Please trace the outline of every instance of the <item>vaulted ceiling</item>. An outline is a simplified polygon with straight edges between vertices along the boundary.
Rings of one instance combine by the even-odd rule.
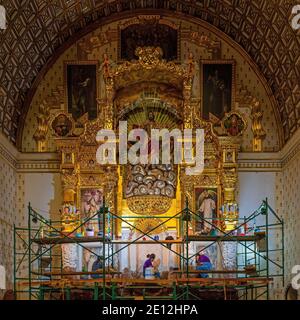
[[[18,137],[21,133],[29,102],[37,84],[37,80],[51,62],[56,52],[64,45],[97,23],[104,22],[107,17],[116,17],[123,12],[134,12],[157,9],[187,17],[193,16],[209,23],[225,33],[240,45],[251,57],[265,77],[277,107],[284,134],[284,139],[288,140],[300,124],[300,92],[299,88],[300,38],[299,34],[291,28],[290,22],[292,7],[299,1],[293,0],[163,0],[56,0],[49,1],[40,0],[5,0],[0,3],[6,8],[8,26],[7,30],[0,30],[0,125],[3,132],[13,143],[17,143]]]

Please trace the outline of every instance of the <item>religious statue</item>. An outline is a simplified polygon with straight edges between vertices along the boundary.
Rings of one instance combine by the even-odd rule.
[[[151,153],[157,151],[151,144],[151,139],[149,139],[147,148],[145,148],[147,154],[146,155],[149,159],[149,164],[143,165],[144,164],[139,164],[131,166],[128,173],[127,183],[127,187],[125,191],[125,194],[127,198],[134,196],[142,196],[146,195],[165,196],[171,198],[175,197],[176,189],[176,176],[175,169],[173,164],[150,164]],[[155,116],[154,111],[148,110],[147,115],[147,120],[143,123],[143,128],[146,129],[149,135],[151,134],[151,129],[155,128]],[[162,159],[158,162],[162,163]],[[161,151],[160,153],[159,152],[161,158]]]

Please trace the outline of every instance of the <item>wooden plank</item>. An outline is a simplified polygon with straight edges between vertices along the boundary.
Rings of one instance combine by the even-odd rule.
[[[35,280],[31,282],[32,286],[49,286],[57,288],[66,287],[66,283],[69,286],[91,285],[92,288],[96,282],[101,286],[104,282],[107,286],[113,283],[125,286],[127,285],[142,284],[148,285],[147,284],[159,285],[161,286],[166,285],[171,287],[175,283],[178,285],[191,284],[195,284],[209,286],[239,286],[237,285],[250,286],[264,284],[266,284],[273,281],[273,278],[257,277],[253,277],[251,278],[197,278],[173,279],[164,280],[156,279],[152,280],[138,279],[119,278],[113,279],[80,279],[77,280],[73,279],[53,280],[45,281],[37,281]],[[25,281],[17,283],[18,287],[28,286],[30,283]]]
[[[78,271],[61,271],[43,272],[41,273],[36,271],[32,272],[37,275],[48,276],[62,276],[81,275],[98,275],[96,274],[102,275],[103,273],[103,271],[99,269],[98,271],[76,272]],[[118,271],[112,270],[108,270],[104,272],[107,274],[111,274],[115,275],[117,274],[121,274],[123,273]]]
[[[184,241],[180,240],[156,240],[158,241],[150,240],[139,240],[134,242],[134,240],[130,241],[117,240],[113,240],[112,243],[115,244],[180,244]]]
[[[195,236],[191,235],[182,239],[172,240],[156,240],[158,241],[150,240],[127,241],[125,240],[105,240],[105,244],[179,244],[188,241],[188,242],[195,241],[209,241],[213,242],[218,241],[238,241],[245,242],[261,240],[265,235],[259,235],[247,236],[215,236],[205,235]],[[48,237],[33,239],[34,242],[38,244],[53,244],[76,243],[83,243],[96,242],[103,243],[104,239],[101,237],[96,236],[94,237],[73,237]]]
[[[58,244],[71,243],[98,242],[103,242],[103,238],[101,237],[46,237],[42,238],[32,239],[34,240],[32,241],[38,244]]]
[[[226,236],[222,235],[218,236],[202,235],[197,236],[195,235],[190,235],[184,238],[183,240],[186,241],[210,241],[214,242],[215,241],[242,241],[240,242],[247,241],[256,241],[261,239],[264,238],[264,235],[260,234],[261,235],[257,235],[249,236],[251,235],[245,236]]]
[[[55,244],[76,243],[85,243],[96,242],[103,243],[103,238],[99,237],[44,237],[46,238],[42,238],[34,239],[33,241],[38,244]],[[178,244],[182,243],[182,240],[156,240],[158,241],[150,240],[139,240],[134,242],[134,240],[130,241],[120,240],[114,240],[110,241],[106,240],[105,243],[108,244]]]
[[[255,273],[254,271],[250,272],[243,270],[201,270],[191,269],[193,270],[189,270],[188,273],[196,273],[194,274],[201,273],[218,274],[242,274]],[[175,271],[170,271],[170,273],[179,273],[177,274],[187,273],[187,271],[185,270],[173,270]]]

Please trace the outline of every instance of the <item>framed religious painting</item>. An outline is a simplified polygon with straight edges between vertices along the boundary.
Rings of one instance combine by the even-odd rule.
[[[226,164],[231,164],[236,162],[236,155],[234,150],[223,150],[223,163]]]
[[[82,116],[87,115],[89,120],[97,119],[97,115],[98,107],[97,109],[98,87],[98,71],[99,67],[97,61],[71,61],[69,62],[65,62],[65,89],[66,103],[68,111],[73,117],[75,121],[81,118]]]
[[[179,60],[179,48],[180,50],[179,39],[180,39],[178,26],[169,22],[168,24],[158,21],[150,23],[146,21],[142,21],[141,23],[135,23],[128,25],[120,26],[120,33],[119,37],[120,41],[119,46],[119,59],[123,61],[129,61],[139,59],[136,55],[136,49],[139,47],[160,47],[162,50],[162,58],[168,61]]]
[[[208,120],[214,123],[218,123],[226,114],[233,110],[235,102],[235,60],[202,60],[201,63],[201,98],[201,115],[203,119]]]
[[[81,189],[80,190],[80,205],[82,216],[86,218],[95,215],[100,209],[103,205],[103,197],[104,193],[102,188],[83,188]]]
[[[218,202],[219,198],[218,193],[218,187],[210,187],[206,186],[204,187],[195,187],[194,192],[194,207],[196,215],[194,223],[194,230],[195,234],[209,233],[209,231],[213,228],[211,224],[215,224],[218,214],[217,215],[218,209]]]
[[[74,168],[75,162],[75,156],[73,152],[63,152],[62,155],[62,168]]]

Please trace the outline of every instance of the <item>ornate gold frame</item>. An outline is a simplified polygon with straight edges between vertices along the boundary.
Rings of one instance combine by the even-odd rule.
[[[228,119],[230,116],[234,114],[240,117],[242,120],[244,124],[244,128],[239,135],[242,136],[243,134],[246,130],[248,125],[247,121],[246,121],[244,116],[239,112],[235,110],[233,110],[229,112],[225,114],[225,115],[221,122],[221,126],[224,131],[226,131],[226,129],[224,125],[224,120]]]
[[[58,116],[62,115],[66,116],[69,121],[71,122],[72,126],[70,131],[68,135],[65,137],[64,138],[71,135],[75,128],[75,122],[72,116],[72,115],[65,111],[56,111],[55,113],[50,116],[49,123],[50,131],[52,135],[57,137],[52,125],[53,125],[53,123]]]
[[[222,188],[220,184],[214,185],[201,185],[195,184],[193,187],[194,191],[193,198],[194,202],[193,200],[192,210],[195,212],[196,212],[196,208],[195,203],[196,199],[195,198],[195,190],[198,188],[203,188],[209,189],[209,188],[213,189],[217,189],[217,198],[218,196],[217,206],[216,210],[218,211],[222,203]]]
[[[122,89],[129,86],[133,87],[140,82],[154,83],[158,86],[164,84],[175,88],[176,94],[182,96],[181,128],[202,128],[205,132],[205,155],[212,161],[201,175],[193,176],[186,175],[184,164],[178,166],[178,178],[177,182],[178,192],[175,206],[173,201],[171,209],[185,207],[185,197],[189,200],[191,206],[195,211],[195,188],[215,188],[218,192],[217,214],[219,218],[219,209],[223,201],[234,201],[237,178],[237,155],[240,144],[240,137],[234,137],[218,135],[213,131],[211,122],[203,120],[193,108],[191,95],[195,66],[192,55],[190,56],[187,64],[183,65],[163,60],[160,48],[147,47],[136,49],[139,59],[131,62],[125,62],[120,65],[112,64],[106,55],[102,67],[102,72],[105,84],[106,98],[103,110],[96,120],[90,121],[86,118],[82,120],[85,128],[84,132],[78,136],[62,137],[55,140],[58,148],[64,157],[66,153],[72,153],[74,158],[73,164],[67,167],[61,166],[63,189],[66,196],[70,190],[77,194],[76,200],[77,206],[81,206],[81,193],[83,189],[99,189],[103,190],[106,202],[113,212],[121,214],[123,206],[120,196],[122,189],[123,174],[120,165],[88,166],[89,156],[94,159],[98,145],[95,139],[97,133],[101,128],[116,129],[114,122],[119,111],[125,109],[126,105],[120,105],[120,110],[116,109],[116,103]],[[227,150],[232,152],[232,162],[227,162],[225,157]],[[149,207],[153,207],[156,199],[149,198]],[[209,60],[210,63],[224,63],[224,60]],[[235,65],[233,60],[226,60],[226,62]],[[235,87],[232,93],[235,97]],[[235,67],[232,74],[235,75]],[[141,92],[137,90],[138,96]],[[99,91],[99,81],[97,89]],[[91,61],[87,62],[95,64]]]
[[[217,196],[216,213],[216,217],[219,218],[220,216],[219,210],[223,202],[222,195],[222,187],[220,184],[216,185],[198,185],[196,184],[193,189],[194,189],[193,194],[193,200],[192,209],[196,214],[196,201],[195,192],[197,188],[209,189],[209,188],[218,190],[217,191]],[[193,226],[193,230],[195,230],[195,222],[194,220]]]
[[[73,167],[75,163],[75,157],[74,153],[70,152],[71,153],[63,153],[62,156],[62,163],[64,167],[68,167],[66,166],[71,165],[71,167]],[[72,155],[71,156],[71,161],[69,162],[66,161],[67,155],[68,154]]]
[[[155,14],[151,14],[149,15],[139,15],[136,17],[129,19],[124,22],[119,24],[118,27],[118,37],[117,56],[118,62],[121,63],[125,62],[125,61],[121,59],[121,31],[128,27],[129,26],[137,24],[142,24],[147,22],[148,21],[156,21],[157,23],[166,25],[178,31],[177,38],[177,59],[172,62],[180,63],[181,59],[181,27],[180,27],[170,20],[160,15]]]
[[[99,116],[99,112],[98,107],[100,95],[101,90],[100,89],[99,67],[99,61],[95,60],[84,60],[80,61],[76,60],[67,60],[69,61],[64,61],[64,67],[63,65],[64,73],[64,96],[65,112],[69,113],[68,98],[68,91],[67,72],[67,66],[70,65],[95,65],[96,69],[96,97],[97,113],[97,117]]]
[[[231,64],[232,66],[232,82],[231,103],[231,110],[230,112],[235,110],[236,96],[236,61],[231,59],[227,59],[211,60],[204,59],[200,60],[200,78],[199,76],[200,82],[200,111],[199,109],[200,114],[199,115],[202,119],[203,109],[203,66],[207,64]]]

